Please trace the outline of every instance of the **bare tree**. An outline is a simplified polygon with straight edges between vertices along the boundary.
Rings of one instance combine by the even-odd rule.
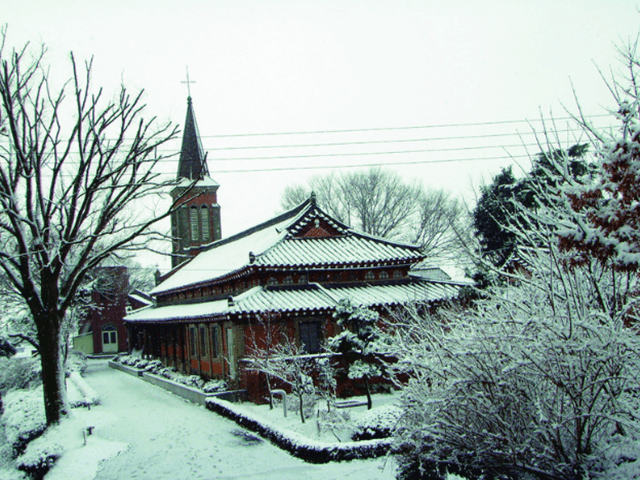
[[[443,259],[454,259],[459,260],[466,250],[464,246],[470,243],[471,232],[469,228],[470,222],[468,211],[461,201],[451,197],[449,193],[443,190],[425,190],[420,193],[418,200],[418,204],[414,222],[408,226],[407,239],[411,242],[422,246],[423,250],[428,257]]]
[[[317,368],[317,361],[324,357],[317,355],[306,355],[303,346],[299,346],[284,335],[281,342],[270,347],[267,354],[264,349],[255,349],[249,358],[249,370],[265,373],[268,382],[274,378],[289,386],[293,395],[298,399],[301,422],[305,424],[305,410],[307,405],[305,401],[315,397],[317,393],[313,380],[313,375]]]
[[[107,100],[102,90],[94,88],[91,82],[92,61],[80,66],[70,54],[71,79],[58,89],[51,82],[44,62],[45,48],[33,56],[27,45],[20,50],[8,50],[4,28],[0,48],[0,154],[0,269],[27,305],[35,324],[41,359],[47,425],[57,423],[68,411],[61,351],[63,322],[77,292],[88,272],[118,251],[144,248],[154,235],[151,226],[169,213],[144,212],[139,206],[152,204],[168,183],[160,181],[155,166],[162,159],[156,156],[157,148],[176,136],[177,129],[169,124],[157,125],[155,119],[143,119],[142,91],[132,96],[123,85],[114,100]],[[138,205],[134,213],[132,203]]]
[[[417,182],[407,184],[397,173],[379,168],[372,168],[364,172],[351,172],[338,175],[333,173],[326,176],[317,176],[310,179],[308,188],[298,185],[286,187],[281,199],[281,206],[286,209],[294,207],[306,199],[313,190],[318,200],[319,204],[340,221],[355,228],[376,236],[409,241],[423,246],[425,253],[430,256],[448,256],[458,257],[463,250],[460,244],[460,235],[467,231],[468,217],[460,202],[454,199],[445,191],[427,189]]]

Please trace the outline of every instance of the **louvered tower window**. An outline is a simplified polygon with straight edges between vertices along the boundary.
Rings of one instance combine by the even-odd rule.
[[[198,230],[199,230],[198,225],[198,209],[195,205],[190,208],[190,225],[191,239],[195,241],[199,239]]]
[[[209,216],[209,210],[207,206],[203,205],[200,209],[200,222],[202,230],[202,240],[206,242],[210,240]]]

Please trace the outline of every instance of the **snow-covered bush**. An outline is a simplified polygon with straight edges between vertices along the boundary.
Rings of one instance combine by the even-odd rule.
[[[411,324],[408,320],[401,363],[412,377],[402,397],[404,412],[398,431],[399,444],[404,452],[401,463],[406,472],[421,464],[442,463],[452,465],[461,465],[488,473],[518,475],[527,473],[546,478],[580,478],[597,473],[596,465],[616,435],[636,429],[637,424],[633,416],[638,400],[635,394],[640,391],[640,339],[637,332],[607,318],[588,311],[583,315],[572,315],[559,305],[553,305],[541,292],[522,286],[498,292],[479,304],[473,312],[447,315],[446,327],[437,319],[420,319]]]
[[[640,340],[638,324],[640,281],[640,206],[637,187],[640,176],[640,99],[635,88],[640,61],[629,57],[632,89],[615,88],[622,126],[612,139],[595,138],[597,166],[583,177],[572,176],[566,155],[549,156],[545,178],[563,178],[563,182],[530,181],[536,204],[529,208],[513,202],[516,213],[505,226],[517,239],[518,248],[503,271],[493,271],[505,281],[483,292],[479,299],[467,310],[450,309],[434,317],[417,308],[398,320],[395,330],[397,369],[410,377],[402,398],[403,414],[396,432],[401,478],[428,478],[449,468],[475,476],[484,475],[513,478],[567,479],[622,478],[640,464]]]
[[[182,376],[179,378],[179,382],[189,387],[200,389],[204,388],[204,380],[200,376],[196,375],[191,375],[187,376]]]
[[[287,410],[300,413],[300,409],[301,403],[303,410],[301,413],[305,419],[311,419],[316,413],[316,408],[318,401],[318,396],[313,388],[309,388],[301,395],[291,395],[287,397]]]
[[[227,390],[227,383],[223,380],[210,380],[205,382],[199,375],[186,375],[181,373],[176,369],[172,367],[165,367],[160,360],[145,360],[139,357],[126,354],[121,354],[113,358],[115,362],[143,370],[148,373],[151,373],[192,388],[202,390],[206,393],[213,393]]]
[[[77,372],[82,376],[86,370],[87,366],[87,358],[85,354],[79,351],[71,350],[68,355],[65,364],[67,377],[73,372]]]
[[[368,411],[355,418],[351,440],[357,441],[391,437],[399,421],[402,411],[398,406],[392,405],[386,405],[373,410]]]
[[[0,395],[4,396],[8,391],[16,389],[30,389],[41,383],[41,369],[39,359],[30,357],[14,357],[8,358],[0,358]]]
[[[299,412],[301,422],[305,424],[305,419],[309,418],[310,410],[307,405],[310,401],[315,406],[318,395],[313,379],[313,375],[317,367],[316,362],[319,356],[306,354],[304,348],[295,344],[285,337],[281,343],[269,347],[269,354],[265,355],[264,350],[256,348],[248,358],[248,370],[262,372],[268,378],[272,377],[281,381],[290,388],[292,394],[287,401],[291,408]]]
[[[44,476],[52,467],[56,461],[63,455],[64,451],[63,447],[57,443],[39,443],[37,440],[29,444],[24,454],[19,457],[16,462],[18,470],[25,472],[32,478],[44,478]]]
[[[3,395],[4,412],[1,419],[4,427],[6,440],[14,449],[14,455],[23,450],[28,443],[33,439],[39,436],[45,430],[46,422],[44,406],[42,399],[42,387],[40,386],[35,388],[27,390],[13,390]]]
[[[332,409],[333,410],[319,412],[318,425],[318,429],[320,433],[326,431],[331,432],[336,438],[340,442],[344,441],[352,437],[353,433],[353,423],[351,420],[351,415],[348,410]]]
[[[202,390],[206,393],[215,393],[219,392],[226,391],[228,387],[226,381],[222,380],[208,380],[204,385]]]

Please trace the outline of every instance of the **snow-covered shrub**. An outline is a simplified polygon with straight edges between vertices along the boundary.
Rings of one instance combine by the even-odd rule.
[[[28,390],[13,390],[3,395],[4,412],[1,418],[5,431],[5,436],[8,443],[14,448],[14,455],[22,451],[27,444],[33,439],[39,436],[45,430],[46,422],[44,407],[42,387],[41,386]]]
[[[402,397],[404,412],[398,431],[399,444],[404,452],[401,463],[405,469],[421,464],[442,463],[452,465],[463,465],[489,473],[519,475],[525,472],[545,478],[580,478],[599,473],[597,465],[616,431],[632,431],[638,427],[632,415],[638,400],[632,394],[639,391],[640,339],[635,331],[605,317],[593,314],[571,316],[558,305],[553,306],[537,292],[527,288],[511,288],[479,304],[476,311],[447,316],[446,329],[438,320],[417,324],[411,331],[412,341],[406,336],[402,361],[412,377]]]
[[[131,366],[135,367],[136,368],[144,370],[147,366],[149,363],[149,361],[144,359],[138,358],[133,358],[132,361]]]
[[[9,391],[15,389],[30,389],[41,383],[41,368],[39,359],[30,357],[14,357],[8,358],[0,358],[0,395],[4,396]]]
[[[210,380],[204,384],[203,391],[206,393],[212,393],[221,392],[227,390],[227,385],[226,381],[222,380]]]
[[[25,472],[32,478],[44,478],[45,474],[51,469],[57,459],[61,457],[64,452],[63,447],[57,443],[47,443],[41,444],[36,441],[29,444],[24,454],[17,458],[16,465],[19,470]]]
[[[202,389],[205,383],[200,376],[196,375],[191,375],[187,376],[181,376],[178,381],[183,384],[189,387],[200,389]]]
[[[362,414],[355,419],[354,426],[354,430],[351,436],[352,440],[357,441],[390,437],[398,424],[402,411],[398,406],[392,405],[386,405]]]
[[[167,367],[159,369],[156,373],[162,377],[170,380],[174,380],[178,374],[176,369],[173,368]]]
[[[346,410],[332,409],[333,410],[319,412],[318,425],[319,432],[331,432],[336,438],[340,442],[344,441],[352,437],[353,431],[353,423],[351,420],[350,412]]]
[[[148,362],[144,368],[144,372],[145,371],[152,373],[157,373],[160,369],[164,368],[164,366],[160,360],[153,360]]]
[[[302,402],[303,410],[302,414],[306,420],[307,419],[312,418],[316,412],[316,407],[318,400],[318,396],[315,392],[308,393],[302,393]],[[296,412],[300,413],[300,395],[288,395],[287,398],[287,408],[289,411]]]
[[[485,475],[514,478],[565,479],[569,480],[622,478],[640,462],[640,415],[640,338],[638,327],[640,280],[640,206],[637,187],[640,169],[640,115],[636,86],[640,64],[632,58],[628,66],[633,78],[628,90],[617,84],[613,90],[622,97],[632,95],[632,109],[619,97],[621,126],[614,138],[594,137],[598,162],[592,175],[572,176],[567,155],[548,156],[543,175],[528,182],[536,204],[528,208],[513,201],[516,213],[505,226],[516,238],[518,247],[504,271],[492,270],[504,281],[484,291],[469,309],[443,311],[439,317],[428,315],[428,309],[410,311],[394,329],[398,370],[410,377],[402,397],[403,414],[396,432],[401,478],[420,478],[424,472],[458,468],[473,476]]]
[[[0,357],[11,357],[17,353],[17,349],[9,339],[4,334],[0,333]]]
[[[77,372],[82,376],[86,370],[87,366],[87,358],[85,354],[79,351],[71,350],[68,355],[65,364],[67,377],[73,372]]]

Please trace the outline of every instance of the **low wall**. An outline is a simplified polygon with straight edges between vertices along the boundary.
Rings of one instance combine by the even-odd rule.
[[[73,337],[73,349],[83,353],[89,355],[93,354],[93,331],[88,333],[84,334]]]
[[[127,373],[131,375],[140,377],[147,382],[164,389],[193,403],[205,406],[207,398],[219,398],[233,402],[242,400],[245,395],[245,391],[241,390],[228,391],[213,393],[205,393],[200,390],[165,378],[158,375],[147,372],[115,362],[111,361],[109,363],[110,367]]]
[[[197,389],[169,380],[157,375],[144,372],[142,376],[142,379],[154,385],[164,389],[176,395],[186,399],[194,403],[201,405],[205,405],[206,398],[212,394],[207,394]]]
[[[110,368],[116,369],[122,371],[131,375],[136,376],[142,377],[144,372],[143,371],[143,370],[138,369],[118,363],[119,362],[109,361],[108,364]]]

